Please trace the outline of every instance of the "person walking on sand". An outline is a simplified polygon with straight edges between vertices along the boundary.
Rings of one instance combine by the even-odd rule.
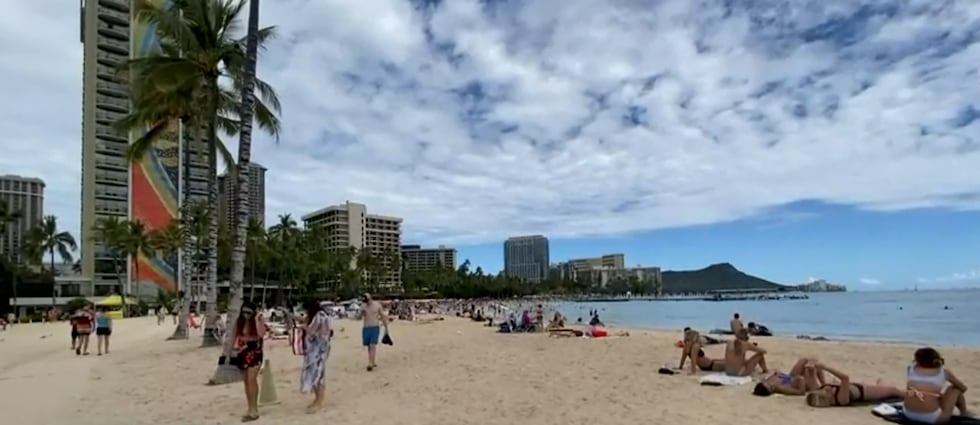
[[[306,300],[303,305],[306,316],[306,322],[302,325],[304,341],[303,364],[301,371],[301,393],[314,393],[314,400],[307,408],[307,413],[314,413],[322,407],[324,393],[325,367],[331,351],[331,337],[332,331],[329,317],[316,300]]]
[[[89,355],[88,349],[89,343],[89,338],[92,331],[94,318],[88,306],[86,306],[75,316],[75,328],[78,336],[77,342],[75,345],[75,351],[76,355]]]
[[[161,307],[157,310],[156,314],[157,320],[157,325],[160,327],[168,314],[168,311],[166,307],[161,305]]]
[[[380,335],[380,325],[383,325],[387,332],[388,318],[380,303],[372,299],[370,294],[365,293],[362,298],[361,316],[363,321],[362,334],[362,345],[367,348],[369,364],[366,369],[370,372],[376,368],[376,350]]]
[[[109,355],[109,339],[112,332],[112,320],[105,312],[105,307],[98,310],[95,316],[95,331],[97,338],[97,355],[101,356],[104,353]]]
[[[249,302],[243,304],[235,325],[235,340],[234,347],[237,354],[236,358],[237,366],[242,372],[247,404],[247,413],[241,418],[242,422],[250,422],[259,419],[258,402],[258,377],[263,361],[263,347],[264,337],[267,332],[266,326],[260,315],[258,315],[254,305]]]
[[[728,342],[726,346],[725,357],[725,371],[728,376],[750,376],[754,373],[756,368],[760,368],[762,373],[769,373],[768,369],[766,365],[765,358],[766,350],[755,345],[749,342],[749,336],[747,330],[743,328],[738,331],[733,340]],[[751,357],[745,358],[749,351],[754,353]]]

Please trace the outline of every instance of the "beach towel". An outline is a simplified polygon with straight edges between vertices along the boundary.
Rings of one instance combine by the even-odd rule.
[[[701,385],[710,386],[730,386],[746,384],[752,382],[752,377],[744,377],[730,376],[720,373],[714,373],[716,374],[711,374],[701,377],[699,381]]]
[[[885,403],[873,407],[871,411],[873,415],[883,419],[889,422],[906,425],[922,425],[921,423],[909,419],[904,416],[902,403],[889,404]],[[974,417],[962,416],[953,416],[947,424],[950,425],[980,425],[980,419]]]

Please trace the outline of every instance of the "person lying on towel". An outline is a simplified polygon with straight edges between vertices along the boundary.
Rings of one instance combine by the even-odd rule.
[[[691,360],[689,374],[696,374],[698,369],[709,372],[720,372],[725,370],[725,360],[720,358],[713,358],[707,357],[702,347],[702,338],[699,332],[689,328],[685,328],[681,358],[678,370],[683,370],[687,358]]]
[[[905,395],[905,391],[895,386],[883,384],[880,381],[874,384],[859,383],[851,381],[848,375],[834,368],[819,362],[814,362],[807,367],[814,374],[821,384],[818,388],[807,393],[806,400],[807,404],[812,407],[829,407],[879,403],[891,400],[901,399]],[[825,383],[824,372],[828,373],[837,379],[837,383]]]
[[[730,376],[752,376],[758,367],[764,375],[769,373],[765,360],[766,350],[756,345],[749,342],[749,334],[745,328],[739,330],[734,339],[726,344],[725,359],[725,373]],[[749,352],[755,353],[748,357]]]
[[[816,373],[814,365],[819,362],[814,358],[801,358],[794,365],[788,373],[786,373],[776,370],[764,379],[757,383],[753,390],[753,394],[759,396],[768,396],[774,394],[801,396],[807,393],[807,391],[814,391],[820,388],[823,384],[824,380],[823,375]]]

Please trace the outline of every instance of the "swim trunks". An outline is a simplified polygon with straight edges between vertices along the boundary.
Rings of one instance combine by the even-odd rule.
[[[362,345],[366,347],[379,344],[378,343],[380,335],[380,326],[371,326],[367,327],[362,327]]]

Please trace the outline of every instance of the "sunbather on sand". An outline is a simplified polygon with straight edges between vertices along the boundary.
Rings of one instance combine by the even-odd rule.
[[[687,358],[691,360],[689,374],[696,374],[698,369],[705,371],[715,371],[719,372],[725,370],[725,359],[708,358],[702,348],[702,337],[698,332],[686,327],[684,334],[682,353],[678,369],[683,370]]]
[[[726,344],[725,361],[725,373],[730,376],[750,376],[754,373],[756,368],[760,368],[762,373],[769,373],[765,360],[766,350],[749,342],[749,336],[747,330],[743,328],[736,334],[734,339]],[[748,352],[755,353],[746,359]]]
[[[778,394],[800,396],[805,394],[809,391],[813,391],[819,389],[823,384],[823,376],[817,373],[814,366],[818,361],[814,358],[801,358],[794,365],[788,374],[777,370],[755,385],[753,390],[753,394],[759,396],[768,396],[774,394]]]
[[[963,393],[968,389],[945,365],[943,357],[933,348],[926,347],[917,350],[914,354],[914,361],[907,369],[907,390],[904,395],[904,414],[906,418],[912,421],[925,424],[948,424],[956,408],[964,417],[973,415],[968,410]]]
[[[847,406],[858,404],[866,404],[877,403],[892,399],[900,399],[905,396],[905,391],[895,386],[882,384],[879,380],[876,384],[866,384],[851,381],[848,375],[834,368],[825,365],[819,362],[812,363],[817,377],[821,379],[821,386],[817,389],[807,393],[806,401],[809,406],[816,407]],[[823,376],[825,371],[838,379],[838,383],[824,383]]]

